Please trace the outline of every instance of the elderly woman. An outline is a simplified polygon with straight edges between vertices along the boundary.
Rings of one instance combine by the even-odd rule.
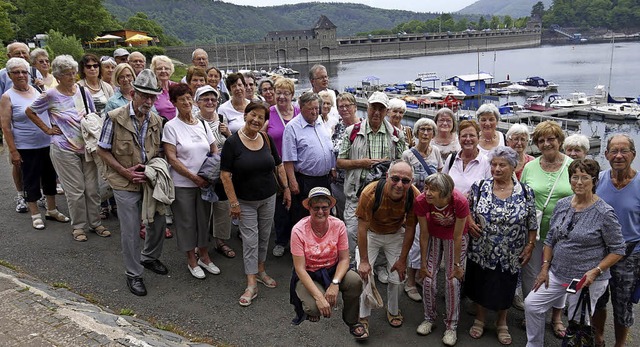
[[[395,127],[404,132],[405,136],[405,141],[407,145],[407,148],[411,148],[414,144],[414,138],[413,133],[411,127],[402,125],[401,122],[407,109],[405,101],[400,99],[394,98],[389,101],[388,114],[387,112],[388,121]]]
[[[322,98],[322,103],[320,109],[320,113],[323,124],[331,136],[333,135],[338,119],[337,117],[332,117],[330,113],[332,108],[335,106],[332,95],[333,91],[324,90],[319,92],[318,95]]]
[[[472,184],[477,181],[482,179],[486,179],[491,177],[489,161],[485,155],[480,152],[478,144],[480,133],[480,127],[474,120],[465,120],[460,123],[459,128],[459,138],[461,151],[451,153],[444,162],[443,172],[451,176],[456,185],[456,189],[466,196]]]
[[[327,318],[331,317],[332,309],[337,307],[338,293],[342,292],[343,304],[343,320],[348,327],[351,334],[358,340],[367,338],[365,328],[358,320],[360,302],[359,298],[362,291],[362,282],[359,275],[354,271],[349,269],[349,248],[345,223],[329,214],[336,202],[327,188],[317,187],[310,191],[307,199],[302,202],[305,208],[309,210],[310,215],[300,220],[292,229],[291,244],[291,251],[293,259],[294,271],[290,289],[291,301],[294,305],[297,316],[294,322],[298,324],[302,322],[305,314],[310,322],[317,322],[321,316]]]
[[[243,74],[244,78],[245,86],[245,98],[251,101],[253,101],[258,102],[263,101],[256,93],[256,89],[257,81],[253,73],[249,72]]]
[[[444,107],[437,112],[434,120],[437,126],[437,130],[431,144],[439,149],[443,160],[447,158],[452,153],[456,153],[460,150],[460,146],[456,131],[456,119],[451,109]]]
[[[228,75],[225,81],[226,87],[231,93],[231,99],[220,105],[218,112],[223,115],[232,133],[236,133],[240,129],[244,127],[244,111],[250,102],[250,100],[245,97],[245,83],[244,76],[239,73],[233,73]]]
[[[478,109],[476,113],[476,117],[481,129],[478,147],[482,154],[488,154],[489,151],[498,146],[505,146],[505,135],[502,133],[496,130],[500,114],[498,108],[492,104],[483,104]]]
[[[230,203],[231,218],[239,218],[239,228],[243,243],[243,256],[245,273],[247,277],[247,286],[239,301],[240,306],[249,306],[257,296],[257,281],[270,288],[276,287],[277,282],[266,273],[265,263],[271,228],[273,222],[277,187],[275,179],[279,179],[282,186],[288,187],[287,177],[275,144],[271,137],[260,132],[265,122],[269,117],[269,110],[261,103],[250,102],[245,110],[245,125],[227,139],[223,147],[221,162],[221,179]],[[291,197],[289,189],[285,189],[283,200],[287,209],[290,205]],[[277,167],[278,178],[274,177],[274,171]]]
[[[38,208],[37,203],[41,196],[41,188],[46,198],[46,209],[45,218],[62,222],[69,222],[70,219],[58,211],[55,204],[56,186],[56,174],[49,155],[50,137],[37,127],[25,114],[25,109],[35,101],[40,94],[34,87],[29,85],[29,64],[23,58],[12,58],[7,61],[6,67],[8,75],[13,83],[12,87],[6,91],[0,100],[0,119],[4,136],[4,141],[9,150],[9,155],[12,165],[22,168],[23,195],[27,203],[31,218],[33,228],[40,230],[46,228]]]
[[[483,335],[487,309],[497,311],[498,315],[496,323],[498,341],[505,346],[512,343],[507,324],[507,311],[512,305],[521,266],[528,262],[535,244],[537,225],[533,192],[530,188],[514,179],[513,174],[518,162],[518,152],[508,147],[498,146],[489,153],[492,178],[473,183],[468,199],[469,204],[474,212],[473,217],[480,230],[470,229],[469,233],[472,237],[468,257],[465,290],[466,295],[478,305],[476,318],[469,332],[472,338],[477,339]]]
[[[357,109],[355,97],[351,94],[347,92],[339,94],[336,98],[336,104],[340,118],[334,129],[334,133],[332,137],[332,141],[334,154],[337,160],[339,152],[346,130],[346,128],[361,121],[359,117],[356,115]],[[336,169],[336,173],[331,185],[332,195],[336,198],[337,202],[335,206],[335,215],[342,220],[345,206],[344,182],[345,178],[345,169]]]
[[[222,73],[218,68],[214,67],[209,67],[206,71],[208,84],[218,91],[220,95],[219,100],[219,105],[224,103],[228,101],[230,97],[228,93],[220,90],[220,83],[222,79]]]
[[[402,159],[410,164],[413,168],[415,185],[418,190],[422,191],[424,187],[424,181],[430,175],[440,171],[442,168],[442,159],[438,149],[431,145],[431,141],[435,134],[437,127],[435,123],[430,119],[426,118],[421,118],[414,124],[413,133],[413,137],[417,142],[416,146],[403,152]],[[415,277],[416,273],[420,268],[420,246],[419,239],[420,231],[417,227],[415,239],[409,254],[410,261],[407,270],[407,279],[404,289],[408,296],[415,301],[421,301],[420,295],[417,289]]]
[[[573,134],[566,138],[563,144],[563,150],[566,155],[575,160],[578,159],[585,159],[590,147],[589,139],[585,135],[579,134]]]
[[[281,155],[284,129],[286,125],[292,119],[300,114],[300,107],[292,102],[294,91],[294,84],[289,78],[278,78],[275,83],[276,105],[269,107],[270,115],[264,127],[263,127],[273,140],[278,154]],[[283,195],[278,195],[276,200],[275,215],[275,226],[276,239],[273,254],[278,257],[284,255],[285,248],[289,240],[290,231],[292,226],[289,211],[283,207]]]
[[[178,111],[177,117],[166,123],[163,130],[162,140],[166,157],[170,167],[170,174],[175,187],[175,199],[171,206],[174,216],[178,248],[187,254],[188,269],[193,277],[204,280],[205,276],[203,268],[208,272],[215,275],[219,274],[220,270],[211,260],[208,253],[209,234],[208,229],[211,207],[210,203],[202,199],[200,188],[208,187],[208,182],[197,174],[205,157],[210,153],[217,153],[218,151],[211,129],[198,119],[193,116],[192,111],[193,102],[192,93],[188,85],[182,83],[172,85],[169,89],[170,99]],[[198,248],[198,259],[196,255],[196,248]]]
[[[258,84],[258,92],[259,94],[269,106],[273,106],[276,104],[275,89],[274,82],[270,79],[262,79]]]
[[[207,75],[204,69],[200,67],[192,66],[187,69],[186,81],[192,91],[193,94],[195,94],[197,89],[203,86],[207,85]]]
[[[98,173],[96,161],[85,161],[85,144],[80,129],[80,120],[89,112],[95,112],[95,107],[88,90],[82,95],[78,86],[75,82],[75,77],[78,71],[78,64],[70,55],[59,55],[52,62],[52,72],[59,84],[54,88],[46,91],[32,104],[25,111],[30,120],[45,133],[51,136],[50,157],[59,178],[65,189],[73,229],[72,234],[75,241],[83,242],[88,240],[84,229],[90,229],[103,238],[112,235],[101,223],[99,212],[100,199],[98,189]],[[38,114],[48,114],[51,125],[47,124]],[[86,109],[83,99],[86,99]]]
[[[113,58],[108,56],[102,56],[100,59],[102,80],[107,83],[113,86],[115,85],[113,79],[113,73],[117,65],[117,64]]]
[[[446,327],[442,341],[446,345],[451,346],[455,345],[457,338],[456,330],[458,323],[460,307],[460,293],[465,264],[468,239],[465,228],[465,224],[469,214],[469,205],[465,196],[454,187],[454,181],[448,174],[436,173],[427,177],[424,183],[424,191],[415,198],[414,209],[421,229],[420,241],[421,259],[420,274],[423,278],[424,320],[417,328],[417,333],[421,335],[427,335],[431,333],[437,315],[436,310],[437,276],[442,260],[444,260],[445,278],[445,296],[446,310],[444,323]]]
[[[537,125],[532,136],[534,142],[543,154],[526,165],[521,176],[521,181],[531,187],[535,194],[536,208],[538,214],[543,213],[539,223],[539,236],[532,254],[531,261],[522,268],[522,286],[524,295],[528,295],[533,287],[533,283],[543,264],[542,262],[543,244],[549,229],[549,222],[556,204],[559,200],[572,194],[567,167],[571,163],[572,159],[561,153],[560,149],[565,137],[561,127],[554,121],[544,121]],[[555,337],[564,338],[565,328],[561,318],[564,302],[556,302],[554,306],[552,318],[552,326]]]
[[[525,299],[525,310],[528,346],[544,346],[544,328],[545,316],[548,309],[564,303],[567,296],[569,314],[573,315],[583,288],[588,288],[591,307],[595,307],[596,302],[603,293],[611,276],[609,269],[625,255],[625,245],[618,219],[612,207],[595,195],[600,170],[599,163],[590,159],[579,159],[569,164],[569,181],[574,195],[560,199],[555,206],[551,219],[549,231],[544,242],[543,264],[533,286],[533,291]],[[566,286],[573,279],[581,279],[575,295],[567,295]],[[591,319],[587,314],[586,323]]]
[[[158,55],[153,57],[149,68],[156,74],[159,86],[162,88],[162,93],[158,97],[154,105],[159,115],[167,120],[172,120],[177,114],[176,108],[170,100],[169,93],[169,87],[174,84],[170,79],[175,70],[174,65],[170,58],[164,55]]]
[[[220,121],[220,118],[216,111],[218,103],[219,92],[208,84],[196,90],[195,99],[198,107],[198,111],[195,116],[204,121],[210,128],[215,140],[215,143],[220,153],[226,140],[231,134],[226,124]],[[223,187],[222,182],[218,182],[214,188],[219,200],[212,204],[212,220],[209,221],[213,230],[216,251],[228,258],[234,258],[236,254],[224,241],[230,238],[231,223],[229,202]]]
[[[110,111],[127,104],[132,100],[133,82],[136,76],[133,68],[128,63],[121,63],[116,66],[113,73],[113,84],[116,88],[114,95],[108,100],[104,110],[103,111],[103,115]]]
[[[106,105],[107,101],[113,96],[114,92],[111,85],[101,79],[102,75],[102,67],[98,57],[87,52],[81,59],[79,63],[79,68],[80,80],[77,84],[89,90],[92,97],[96,113],[101,114]]]
[[[529,142],[529,128],[524,124],[519,123],[517,124],[513,124],[509,129],[506,134],[507,142],[507,146],[508,146],[516,151],[518,155],[518,161],[514,171],[518,180],[520,180],[524,166],[529,162],[535,159],[534,157],[526,153],[527,146]]]
[[[41,48],[37,48],[32,50],[30,54],[30,59],[32,66],[36,68],[38,72],[40,72],[42,76],[42,80],[46,89],[54,88],[57,84],[57,82],[53,75],[50,72],[50,62],[49,57],[47,51]]]

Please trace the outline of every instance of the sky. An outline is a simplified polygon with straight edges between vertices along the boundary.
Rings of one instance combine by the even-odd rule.
[[[359,3],[374,7],[388,9],[398,9],[419,12],[455,12],[477,1],[478,0],[340,0],[336,1],[316,0],[303,1],[299,0],[222,0],[239,5],[258,6],[271,6],[287,4],[292,4],[315,1],[322,2],[342,2]]]

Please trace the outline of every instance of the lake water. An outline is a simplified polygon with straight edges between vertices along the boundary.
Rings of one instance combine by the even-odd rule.
[[[325,64],[330,76],[330,86],[340,91],[349,86],[357,86],[364,76],[377,76],[382,85],[414,80],[420,72],[436,72],[442,81],[455,75],[472,74],[481,71],[493,74],[496,81],[505,80],[508,76],[513,82],[531,76],[539,76],[545,79],[559,84],[558,93],[564,95],[573,92],[584,92],[588,95],[593,95],[595,85],[608,85],[611,69],[611,95],[638,97],[640,93],[640,65],[637,60],[640,55],[640,42],[615,43],[613,51],[613,64],[611,64],[612,48],[611,43],[556,46],[544,46],[533,48],[490,52],[470,53],[383,60]],[[628,133],[634,138],[636,145],[640,147],[640,122],[605,122],[581,120],[580,132],[587,136],[599,136],[602,140],[600,152],[592,153],[594,158],[605,168],[610,167],[604,156],[606,140],[611,134],[622,132]],[[310,65],[298,65],[292,67],[301,72],[296,90],[308,90],[310,86],[307,74]],[[633,167],[640,170],[640,156],[636,156]],[[511,99],[521,102],[522,96]],[[506,102],[507,98],[501,98],[500,103]]]

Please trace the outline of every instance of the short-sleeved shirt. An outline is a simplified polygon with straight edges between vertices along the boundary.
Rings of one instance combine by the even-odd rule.
[[[369,222],[369,229],[376,234],[392,234],[397,232],[404,225],[407,227],[415,227],[417,220],[414,212],[416,204],[412,204],[411,211],[405,212],[407,194],[398,201],[394,201],[389,197],[388,188],[386,185],[383,190],[379,209],[373,214],[373,208],[375,197],[375,192],[378,181],[374,181],[365,187],[361,193],[358,206],[354,214],[360,219]],[[414,190],[414,197],[421,193],[413,185],[409,188]]]
[[[431,140],[431,145],[438,148],[440,152],[443,162],[451,153],[455,153],[461,150],[457,134],[453,133],[455,134],[452,134],[452,141],[445,145],[441,144],[438,143],[435,138]]]
[[[268,137],[270,144],[264,143],[263,147],[258,150],[251,150],[247,148],[241,140],[238,133],[233,133],[225,142],[221,156],[221,171],[231,172],[235,192],[238,199],[249,201],[256,201],[265,199],[275,194],[277,189],[274,172],[276,165],[281,165],[281,159],[276,150],[272,139]]]
[[[177,114],[177,111],[174,105],[171,103],[169,95],[168,88],[162,90],[162,93],[158,95],[154,106],[160,116],[168,120],[171,120],[175,118]],[[173,85],[175,82],[170,81],[169,86]]]
[[[282,156],[282,151],[283,137],[285,126],[294,119],[300,114],[300,109],[297,104],[293,104],[293,117],[287,121],[282,118],[279,113],[276,105],[270,107],[270,111],[269,122],[267,128],[267,132],[272,138],[276,146],[276,148],[280,156]]]
[[[244,117],[244,113],[236,110],[233,106],[231,100],[229,100],[220,105],[218,109],[218,113],[222,115],[227,122],[230,132],[234,134],[245,125]]]
[[[197,174],[205,159],[210,150],[210,145],[215,142],[213,135],[209,127],[199,120],[194,124],[188,124],[177,117],[164,124],[163,135],[162,142],[176,146],[176,157],[190,172]],[[177,172],[172,166],[170,172],[175,187],[188,187],[192,188],[197,186],[193,181]]]
[[[313,124],[309,124],[302,115],[291,120],[285,128],[283,137],[282,160],[285,162],[293,162],[295,171],[308,176],[326,176],[335,165],[335,158],[333,154],[331,139],[329,133],[322,123],[322,121],[319,116]]]
[[[611,206],[615,212],[621,225],[622,235],[627,243],[633,242],[640,241],[640,174],[636,172],[636,176],[626,186],[621,189],[616,188],[611,181],[611,168],[601,173],[596,190],[597,195]],[[640,242],[638,243],[632,253],[640,253]]]
[[[51,124],[59,127],[62,132],[62,135],[52,135],[51,142],[55,145],[64,150],[80,153],[84,153],[85,145],[81,130],[81,121],[87,114],[79,87],[76,87],[76,93],[72,96],[68,96],[59,92],[57,88],[50,89],[41,94],[38,98],[29,108],[37,114],[48,112],[49,117]],[[92,98],[85,88],[85,95],[88,107],[91,112],[95,112],[95,108]]]
[[[428,227],[429,235],[440,239],[453,240],[456,219],[466,219],[470,212],[468,202],[464,195],[455,188],[452,194],[452,200],[448,205],[441,209],[432,204],[428,203],[424,193],[419,194],[416,198],[414,205],[415,212],[417,216],[426,217]],[[463,233],[467,232],[465,227]]]
[[[489,160],[484,154],[480,153],[463,168],[463,161],[460,156],[461,152],[453,153],[450,155],[455,155],[453,165],[449,168],[450,157],[446,159],[443,170],[442,172],[450,175],[455,184],[455,188],[464,195],[467,195],[472,184],[477,181],[483,179],[487,179],[491,177],[490,164]]]
[[[30,95],[24,95],[19,93],[13,88],[8,89],[5,95],[11,100],[11,127],[15,145],[17,149],[36,149],[48,147],[51,141],[51,137],[46,134],[29,119],[25,113],[25,109],[37,99],[39,94],[36,90],[30,87]],[[41,119],[48,125],[49,121],[46,114]]]
[[[339,251],[349,250],[347,233],[345,224],[337,218],[329,216],[329,225],[327,233],[321,238],[314,233],[311,227],[310,218],[312,217],[306,216],[293,226],[290,243],[292,255],[297,256],[305,257],[305,267],[307,271],[316,271],[325,268],[331,267],[337,263],[339,259]]]

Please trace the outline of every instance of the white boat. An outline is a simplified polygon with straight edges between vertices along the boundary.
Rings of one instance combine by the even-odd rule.
[[[442,99],[443,97],[443,95],[435,91],[431,91],[428,93],[421,96],[426,97],[430,99]]]
[[[290,68],[286,67],[278,66],[278,67],[271,71],[271,73],[280,75],[289,76],[293,75],[297,75],[300,73],[299,72]]]
[[[504,88],[505,90],[510,92],[510,94],[514,94],[523,93],[529,91],[526,87],[521,85],[517,83],[514,83]]]
[[[561,97],[561,96],[557,94],[553,94],[548,97],[549,106],[551,107],[558,108],[570,108],[576,106],[569,100]]]
[[[459,100],[463,100],[466,96],[466,94],[458,89],[456,86],[452,85],[441,85],[437,90],[438,93],[441,94],[441,98],[445,98],[446,96],[450,95]]]
[[[582,92],[574,92],[569,94],[568,100],[572,102],[574,106],[580,106],[587,105],[591,104],[591,100],[586,96],[586,93]]]
[[[626,119],[636,119],[640,120],[640,105],[632,103],[616,103],[614,104],[607,104],[595,105],[591,107],[591,109],[600,113],[607,115],[623,116]]]
[[[529,77],[524,80],[518,81],[516,84],[523,87],[519,89],[528,92],[541,92],[553,90],[557,90],[558,85],[552,82],[546,81],[540,77],[535,76],[533,77]],[[512,86],[506,87],[508,88]]]

